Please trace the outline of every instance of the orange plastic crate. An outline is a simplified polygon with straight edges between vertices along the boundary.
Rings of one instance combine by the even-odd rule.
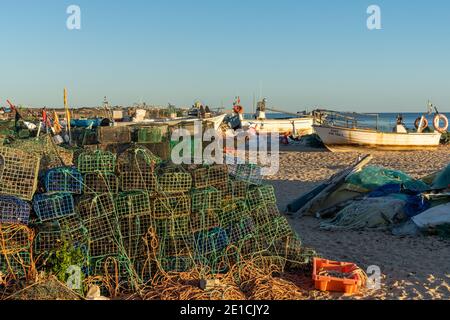
[[[363,280],[358,273],[353,274],[350,278],[345,278],[343,279],[335,277],[325,276],[321,276],[319,273],[324,270],[329,271],[335,271],[343,273],[351,273],[359,269],[357,265],[352,263],[339,262],[326,260],[324,259],[316,258],[314,259],[313,276],[313,280],[315,283],[315,288],[321,291],[342,292],[348,295],[354,294],[358,292],[363,282]]]

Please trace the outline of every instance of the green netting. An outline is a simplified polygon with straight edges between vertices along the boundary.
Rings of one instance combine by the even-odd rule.
[[[207,187],[223,185],[227,183],[229,178],[228,173],[228,169],[226,165],[214,165],[209,167],[201,167],[193,171],[192,174],[193,184],[196,189],[209,188]]]
[[[77,164],[78,170],[82,173],[99,173],[97,172],[106,173],[112,173],[115,171],[116,163],[116,155],[106,151],[97,150],[93,152],[84,152],[79,155]]]
[[[442,189],[449,188],[450,186],[450,165],[443,170],[439,173],[433,182],[432,187],[434,189]]]
[[[166,135],[168,131],[168,127],[166,126],[154,126],[150,127],[145,127],[139,128],[137,133],[138,137],[138,139],[137,139],[139,143],[161,143],[166,137]]]
[[[150,199],[150,195],[145,192],[136,191],[138,192],[120,193],[116,200],[117,212],[119,217],[126,216],[152,215],[152,208]]]
[[[160,238],[169,237],[187,236],[192,235],[192,232],[190,224],[190,215],[185,216],[171,217],[160,219],[154,219],[154,224],[155,230],[157,234]]]
[[[118,172],[134,172],[144,174],[149,172],[153,172],[156,166],[160,164],[163,161],[153,153],[147,148],[143,146],[134,146],[129,148],[119,155],[117,159],[117,168]]]
[[[8,277],[12,276],[17,278],[21,278],[26,276],[30,272],[31,264],[31,256],[30,252],[26,251],[16,253],[12,254],[8,254],[8,255],[0,253],[0,272],[4,277]]]
[[[247,196],[248,191],[251,185],[248,182],[244,181],[239,181],[231,180],[230,182],[232,197],[235,200],[245,200]]]
[[[190,174],[186,172],[174,172],[172,173],[164,173],[158,177],[158,191],[165,193],[181,193],[190,191],[192,184],[192,178]]]
[[[157,184],[157,179],[154,173],[150,172],[125,171],[124,171],[122,171],[120,175],[120,187],[122,191],[138,191],[155,192]]]
[[[261,227],[258,231],[260,237],[260,241],[268,247],[272,246],[276,241],[286,237],[292,236],[293,232],[286,218],[282,217],[276,217],[271,221]]]
[[[276,204],[276,199],[275,192],[273,186],[269,185],[265,185],[261,186],[255,187],[249,190],[247,194],[247,203],[250,209],[256,208],[262,204]]]
[[[224,206],[220,212],[218,213],[219,217],[220,225],[224,228],[228,227],[231,224],[237,221],[239,221],[243,218],[250,216],[250,212],[245,202],[243,201],[233,201]]]
[[[193,269],[194,267],[194,260],[189,256],[173,256],[171,257],[165,257],[160,260],[160,264],[163,270],[167,272],[187,272]]]
[[[212,187],[211,188],[198,190],[193,191],[191,196],[192,198],[192,212],[202,212],[206,210],[220,210],[222,205],[222,196],[221,192],[216,189]]]
[[[186,194],[180,194],[176,195],[172,195],[168,196],[161,195],[155,198],[153,202],[154,206],[152,213],[155,219],[175,218],[182,216],[189,216],[191,212],[191,201],[190,197]]]
[[[10,147],[15,149],[24,151],[32,154],[40,159],[40,171],[45,171],[53,168],[65,166],[73,166],[74,151],[66,149],[55,144],[51,135],[44,135],[40,137],[22,140],[17,140],[10,144]]]
[[[221,226],[220,222],[219,217],[220,210],[205,209],[207,210],[200,210],[202,211],[192,212],[190,222],[191,231],[194,233],[207,230]]]
[[[406,189],[414,191],[426,191],[430,187],[421,181],[414,179],[404,173],[400,171],[395,170],[391,170],[379,167],[369,166],[358,172],[352,175],[347,178],[346,182],[366,189],[371,191],[388,184],[402,184]]]

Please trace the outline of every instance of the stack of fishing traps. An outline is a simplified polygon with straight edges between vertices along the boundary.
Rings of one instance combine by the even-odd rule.
[[[187,272],[195,269],[205,274],[215,274],[225,272],[237,264],[252,261],[263,265],[276,265],[282,270],[287,267],[308,265],[311,253],[305,251],[286,219],[278,211],[273,186],[261,184],[260,167],[246,164],[237,165],[183,166],[164,163],[143,146],[136,145],[118,155],[102,150],[81,152],[74,167],[52,167],[41,172],[43,183],[39,193],[34,195],[32,202],[25,192],[22,199],[0,195],[1,238],[11,239],[20,234],[20,245],[13,250],[9,247],[0,247],[2,265],[6,256],[11,262],[23,258],[23,265],[30,261],[30,252],[33,251],[37,269],[44,268],[47,259],[63,248],[80,249],[85,258],[81,267],[86,276],[115,277],[132,289],[154,278],[155,274],[162,272]],[[17,267],[11,263],[9,268],[14,268],[14,274],[20,273]],[[14,227],[3,229],[3,224]],[[13,232],[19,225],[21,230]]]

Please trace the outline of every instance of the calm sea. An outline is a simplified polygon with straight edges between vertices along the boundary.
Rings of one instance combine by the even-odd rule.
[[[391,131],[394,126],[395,126],[398,113],[378,113],[378,126],[379,130],[387,131]],[[358,122],[358,126],[370,128],[376,128],[377,122],[377,118],[374,116],[358,114],[357,118]],[[415,120],[423,115],[422,113],[402,113],[404,123],[408,129],[413,129],[414,127]],[[275,119],[290,118],[293,116],[280,113],[269,113],[266,115],[268,119]],[[430,127],[432,127],[433,119],[435,114],[425,115],[429,122]],[[252,119],[253,114],[245,114],[245,119]],[[450,113],[442,113],[445,114],[450,120]]]

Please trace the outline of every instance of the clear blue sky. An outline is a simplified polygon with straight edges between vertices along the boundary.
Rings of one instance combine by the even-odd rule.
[[[69,103],[73,106],[98,105],[106,94],[112,104],[126,105],[141,101],[164,105],[170,102],[179,105],[190,105],[197,98],[212,106],[230,106],[234,95],[240,95],[247,110],[251,110],[252,94],[267,96],[271,105],[293,111],[319,106],[343,110],[371,111],[422,111],[429,98],[444,111],[450,111],[450,3],[445,0],[420,1],[392,0],[387,1],[343,0],[270,0],[132,0],[128,1],[84,0],[8,0],[0,2],[0,37],[2,44],[0,55],[0,104],[4,105],[7,97],[18,104],[50,107],[61,106],[63,86],[69,89]],[[81,6],[82,31],[66,30],[66,9],[71,3]],[[382,12],[382,31],[369,31],[366,27],[367,7],[372,4],[380,5]]]

